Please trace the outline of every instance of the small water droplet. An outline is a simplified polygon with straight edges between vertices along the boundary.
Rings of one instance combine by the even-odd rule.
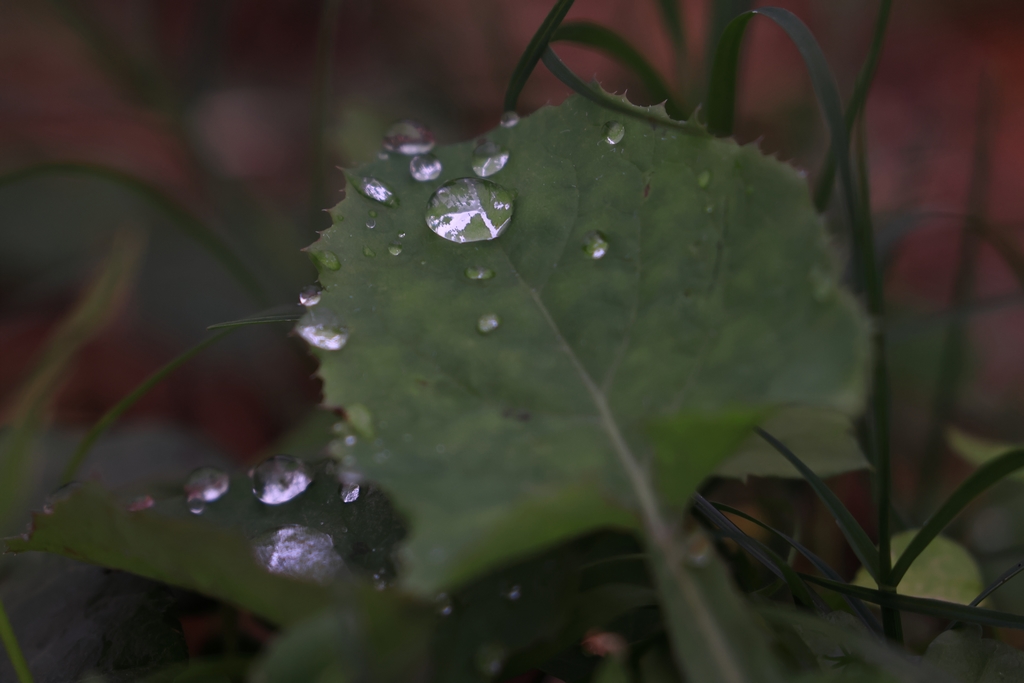
[[[433,232],[450,241],[461,243],[495,239],[506,229],[510,222],[514,208],[514,194],[507,189],[491,181],[472,178],[461,178],[444,183],[429,199],[425,215],[426,224]]]
[[[368,229],[373,229],[376,227],[376,223],[375,219],[372,219],[372,218],[367,220],[365,224]]]
[[[505,128],[511,128],[516,126],[519,122],[520,118],[517,112],[509,110],[503,113],[500,120],[500,125]]]
[[[254,468],[251,475],[253,492],[262,503],[276,505],[290,501],[305,491],[312,482],[312,472],[305,462],[294,457],[282,454],[271,457]]]
[[[381,160],[388,160],[390,157],[388,153],[383,151],[379,151],[377,157]]]
[[[498,328],[500,324],[500,319],[498,315],[493,313],[481,315],[477,322],[477,330],[482,334],[487,334],[492,332]]]
[[[433,180],[439,177],[443,169],[442,163],[438,158],[431,154],[417,155],[411,159],[409,167],[412,178],[419,182],[425,182]]]
[[[508,588],[503,594],[505,598],[511,601],[516,601],[520,599],[521,595],[521,587],[517,584]]]
[[[388,249],[389,253],[394,256],[399,256],[402,252],[402,244],[397,242],[398,241],[394,241],[389,244]]]
[[[205,510],[206,504],[202,499],[193,499],[187,501],[187,507],[189,511],[193,514],[198,515],[202,514]]]
[[[404,232],[402,232],[398,234],[399,239],[400,238],[404,238],[406,237],[406,233]]]
[[[466,268],[465,273],[466,277],[472,280],[489,280],[495,276],[495,272],[488,268],[481,266],[472,266]]]
[[[375,251],[368,246],[364,246],[362,252],[364,256],[374,258],[376,254]]]
[[[435,146],[435,136],[427,127],[420,123],[412,120],[402,120],[393,124],[386,132],[383,141],[383,146],[386,150],[408,156],[424,154],[430,151]]]
[[[595,260],[603,258],[608,253],[609,244],[604,234],[595,230],[587,233],[584,237],[583,250],[589,257]]]
[[[52,514],[54,509],[54,505],[67,500],[72,496],[74,492],[82,487],[82,483],[73,481],[58,488],[46,497],[42,510],[44,514]]]
[[[475,148],[472,154],[472,168],[479,177],[488,177],[502,170],[508,162],[510,154],[507,149],[491,141],[486,141]]]
[[[253,539],[253,547],[256,558],[262,566],[272,573],[308,580],[323,584],[330,582],[344,567],[344,562],[334,547],[333,540],[328,534],[299,525],[289,525],[262,534]]]
[[[345,445],[350,447],[356,445],[358,438],[354,435],[349,435],[344,438]]]
[[[489,643],[481,646],[477,651],[475,660],[478,671],[489,678],[497,676],[502,670],[507,655],[506,650],[502,645],[494,643]]]
[[[360,495],[360,485],[357,483],[350,483],[342,483],[340,490],[340,495],[344,503],[351,503],[357,501]]]
[[[335,351],[344,347],[348,339],[348,330],[342,326],[334,313],[321,307],[315,307],[309,309],[297,324],[295,330],[306,342],[313,346],[324,350]]]
[[[622,123],[615,121],[609,121],[604,125],[603,134],[608,144],[612,145],[616,145],[623,140],[625,132],[625,128]]]
[[[715,208],[713,204],[707,204],[705,208],[706,213],[711,214],[714,212],[714,208]]]
[[[318,304],[321,298],[322,291],[321,288],[315,285],[309,285],[301,290],[299,294],[299,301],[301,305],[308,307]]]
[[[336,271],[340,269],[341,265],[340,261],[337,256],[333,251],[324,250],[322,251],[316,251],[312,252],[314,259],[323,267],[332,271]]]
[[[691,566],[697,568],[704,568],[710,564],[713,554],[713,547],[711,542],[703,532],[697,530],[690,534],[685,541],[685,561]]]
[[[703,170],[698,176],[698,184],[700,188],[706,188],[709,186],[711,178],[711,172],[707,170]]]
[[[137,497],[130,501],[127,507],[128,512],[137,512],[151,508],[155,505],[155,501],[151,495],[146,494]]]
[[[446,593],[442,592],[437,595],[435,599],[435,603],[437,607],[437,613],[442,616],[450,616],[453,612],[453,604],[450,596]]]
[[[372,177],[350,177],[351,181],[359,192],[370,199],[390,207],[396,207],[399,203],[398,198],[390,187],[380,180]]]
[[[198,468],[189,474],[183,486],[186,497],[189,501],[198,500],[204,502],[212,502],[218,500],[228,491],[230,484],[230,478],[227,472],[219,468],[206,466]]]

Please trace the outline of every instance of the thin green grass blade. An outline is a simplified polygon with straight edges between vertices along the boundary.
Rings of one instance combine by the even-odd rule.
[[[602,51],[633,72],[641,81],[654,102],[665,102],[666,111],[671,117],[681,120],[688,118],[685,109],[675,97],[658,72],[640,52],[624,38],[608,28],[589,22],[571,22],[560,25],[551,38],[551,42],[569,42]]]
[[[931,517],[918,532],[894,566],[891,575],[892,585],[897,585],[913,562],[935,537],[969,504],[982,493],[1008,475],[1024,467],[1024,449],[1017,449],[1004,454],[986,463],[971,475],[946,501]]]
[[[0,176],[0,188],[35,177],[50,175],[76,175],[101,179],[124,188],[144,200],[161,213],[187,237],[195,242],[221,264],[256,303],[265,303],[266,296],[261,284],[241,259],[213,230],[182,205],[155,186],[124,172],[99,165],[73,162],[55,162],[38,164]]]
[[[76,474],[96,439],[104,432],[141,398],[173,371],[209,346],[215,343],[239,327],[229,327],[206,339],[176,357],[145,379],[142,383],[110,409],[93,425],[79,443],[75,452],[65,467],[61,479],[62,484],[66,484],[74,480]]]
[[[749,11],[753,4],[753,0],[713,0],[710,18],[707,28],[703,68],[705,72],[703,87],[705,96],[712,79],[712,68],[718,44],[728,24],[737,17]]]
[[[573,4],[574,0],[558,0],[532,38],[520,59],[511,77],[504,99],[504,111],[515,111],[519,96],[527,81],[544,54],[556,30]]]
[[[562,82],[586,98],[612,111],[694,135],[707,136],[707,131],[696,123],[677,121],[659,113],[654,107],[642,108],[627,104],[620,98],[606,92],[596,85],[587,84],[568,68],[549,46],[544,54],[543,59],[546,68]]]
[[[306,310],[294,305],[286,305],[270,308],[248,317],[236,320],[218,323],[208,326],[206,330],[214,330],[234,328],[253,325],[267,324],[279,322],[293,322],[299,320]]]
[[[33,683],[33,678],[29,670],[28,666],[2,602],[0,602],[0,639],[3,643],[10,662],[17,676],[19,683]]]
[[[862,528],[842,503],[820,478],[787,447],[770,434],[759,427],[754,430],[793,465],[811,486],[833,517],[855,553],[872,577],[878,580],[878,557],[876,548]]]
[[[990,584],[971,602],[971,606],[975,606],[979,604],[997,590],[1018,575],[1024,570],[1024,561],[1021,561],[1011,567]]]

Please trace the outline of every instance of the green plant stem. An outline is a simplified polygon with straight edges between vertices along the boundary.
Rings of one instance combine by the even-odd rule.
[[[574,0],[558,0],[528,44],[514,70],[505,95],[504,108],[507,112],[515,110],[519,96],[529,77],[544,54],[552,37],[573,4]]]
[[[20,683],[33,683],[33,679],[24,656],[14,632],[2,602],[0,600],[0,640],[2,640],[10,661]]]

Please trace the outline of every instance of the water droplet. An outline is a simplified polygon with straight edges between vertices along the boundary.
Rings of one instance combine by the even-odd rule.
[[[700,188],[706,188],[709,186],[711,178],[711,172],[707,170],[703,170],[698,176],[698,184]]]
[[[379,151],[377,157],[381,160],[386,160],[390,158],[388,153],[387,153],[383,151]]]
[[[202,502],[212,502],[218,500],[228,491],[230,484],[230,478],[227,472],[219,468],[206,466],[198,468],[189,474],[183,486],[187,500],[191,501],[198,500]]]
[[[323,584],[330,582],[342,569],[344,565],[343,560],[334,548],[333,540],[328,534],[298,525],[289,525],[260,535],[253,540],[254,553],[260,564],[273,573],[314,581]]]
[[[519,124],[520,118],[517,112],[509,110],[503,113],[500,120],[500,125],[505,128],[511,128]]]
[[[472,266],[466,268],[465,273],[466,277],[473,280],[489,280],[495,276],[495,272],[488,268],[480,266]]]
[[[344,438],[345,445],[350,447],[356,445],[358,438],[354,435],[349,435]]]
[[[189,511],[193,514],[198,515],[202,514],[205,510],[206,504],[202,499],[193,499],[187,501],[187,507]]]
[[[137,497],[130,501],[127,507],[128,512],[137,512],[151,508],[155,505],[155,501],[151,495],[146,494]]]
[[[442,592],[436,596],[435,601],[437,608],[437,613],[442,616],[450,616],[453,612],[453,604],[449,595]]]
[[[340,269],[341,265],[340,261],[335,253],[331,251],[326,250],[322,251],[316,251],[312,252],[314,259],[323,267],[332,271],[336,271]]]
[[[360,485],[357,483],[348,482],[341,485],[340,491],[340,495],[344,503],[351,503],[357,501],[360,495]]]
[[[335,351],[344,347],[348,339],[348,330],[343,327],[335,314],[328,310],[317,306],[308,310],[298,323],[295,329],[299,335],[308,343],[313,346],[324,350]]]
[[[507,163],[510,155],[507,149],[491,141],[486,141],[475,148],[472,154],[472,168],[479,177],[487,177],[493,175],[503,169]]]
[[[438,158],[431,154],[426,154],[413,157],[410,161],[410,173],[414,180],[421,182],[425,182],[433,180],[439,177],[443,169],[442,163]]]
[[[603,258],[607,253],[609,246],[607,239],[602,232],[594,230],[587,233],[584,237],[583,250],[589,257],[595,260]]]
[[[491,181],[469,178],[462,178],[447,182],[434,193],[428,202],[425,217],[428,227],[442,238],[459,243],[496,239],[506,228],[513,214],[514,194],[507,189]]]
[[[315,285],[309,285],[301,290],[299,294],[299,301],[301,305],[308,307],[314,306],[320,302],[322,292],[321,288]]]
[[[406,237],[406,233],[404,232],[400,232],[398,236],[400,238],[404,238]]]
[[[484,675],[490,678],[497,676],[501,671],[507,654],[505,649],[501,644],[489,643],[481,646],[477,651],[475,660],[478,671]]]
[[[430,151],[435,145],[435,136],[427,127],[420,123],[412,120],[402,120],[393,124],[386,132],[383,141],[383,146],[386,150],[408,156],[424,154]]]
[[[365,224],[368,229],[374,229],[376,225],[376,221],[372,218],[368,220]]]
[[[253,490],[257,498],[265,504],[276,505],[290,501],[306,490],[312,482],[312,474],[308,465],[303,461],[289,455],[276,455],[257,465],[251,473]]]
[[[359,404],[352,404],[345,407],[346,416],[349,423],[356,432],[358,434],[368,439],[372,439],[374,435],[373,425],[372,424],[373,418],[371,412],[365,405]]]
[[[503,594],[505,598],[511,601],[516,601],[520,599],[521,595],[521,587],[517,584],[508,588]]]
[[[615,145],[619,143],[623,140],[625,132],[625,128],[622,123],[615,121],[610,121],[605,124],[603,131],[604,137],[608,144]]]
[[[396,256],[400,255],[402,251],[402,245],[396,241],[394,241],[389,244],[388,250],[391,255]]]
[[[52,514],[54,509],[55,504],[68,500],[76,490],[81,489],[82,483],[73,481],[58,488],[46,497],[42,510],[44,514]]]
[[[390,187],[378,179],[370,177],[350,177],[351,181],[359,192],[368,198],[390,207],[396,207],[399,203],[398,198]]]
[[[713,554],[713,548],[712,544],[706,535],[699,530],[692,533],[685,541],[685,561],[691,566],[697,568],[704,568],[710,564]]]
[[[368,246],[364,246],[362,252],[364,256],[374,258],[376,254],[375,251]]]
[[[498,328],[500,324],[500,319],[498,315],[493,313],[481,315],[477,322],[477,330],[482,334],[487,334],[492,332]]]
[[[705,208],[706,213],[711,214],[714,212],[714,205],[712,204],[708,204]]]

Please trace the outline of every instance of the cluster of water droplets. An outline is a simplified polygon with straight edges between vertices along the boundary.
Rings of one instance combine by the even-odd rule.
[[[216,501],[226,494],[230,486],[230,477],[227,472],[219,468],[206,466],[198,468],[187,477],[183,487],[188,508],[193,514],[200,514],[205,510],[206,504]]]

